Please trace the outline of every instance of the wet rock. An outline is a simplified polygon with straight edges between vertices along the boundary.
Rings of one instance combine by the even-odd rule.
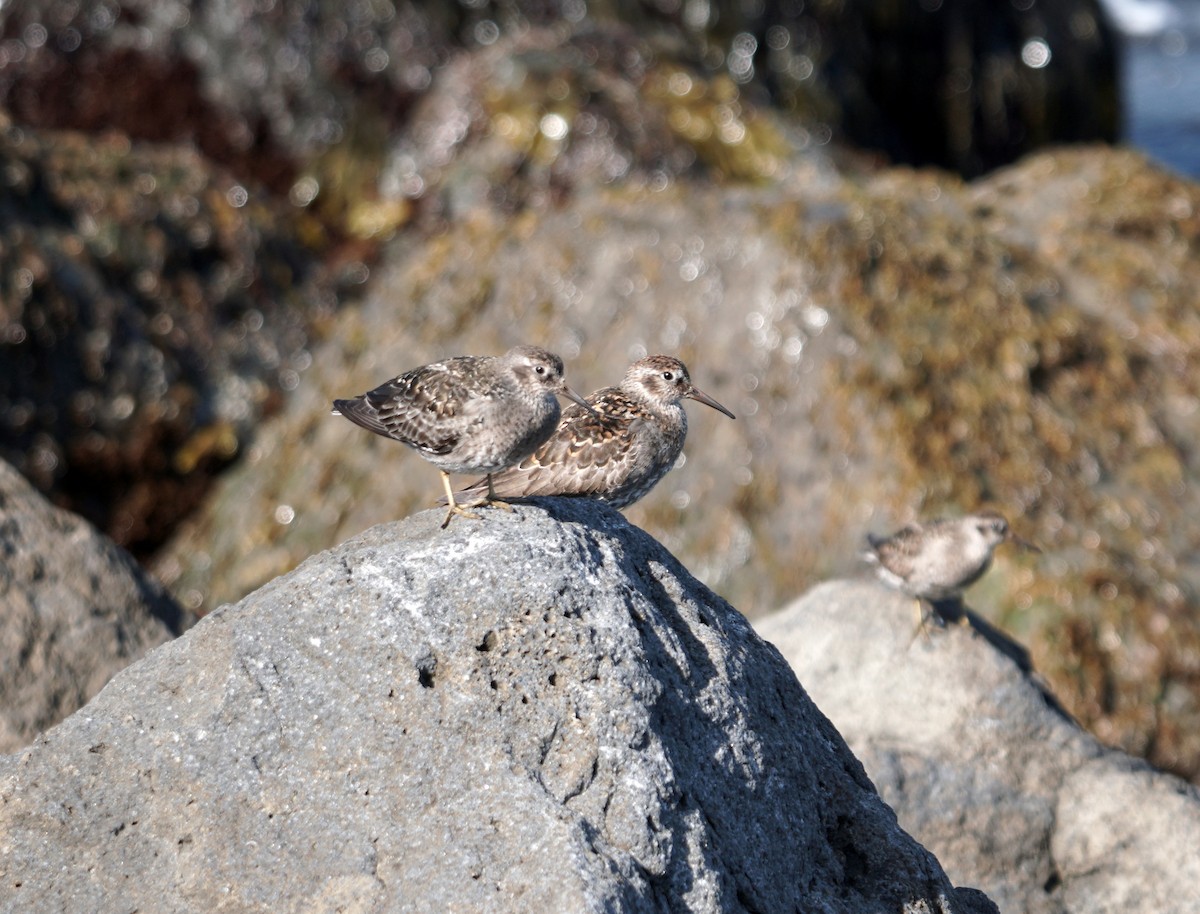
[[[775,651],[759,640],[741,615],[693,579],[664,548],[612,510],[591,503],[546,500],[440,530],[440,510],[373,528],[218,612],[118,677],[96,700],[20,754],[0,759],[0,867],[16,907],[82,910],[260,908],[301,911],[351,905],[366,910],[453,909],[488,911],[995,911],[979,892],[951,887],[934,858],[901,832],[848,750]]]
[[[176,637],[193,619],[123,551],[81,519],[47,503],[12,467],[0,460],[0,653],[0,752],[15,751],[89,701],[115,673],[154,647]]]
[[[317,316],[333,309],[332,286],[312,261],[313,248],[305,242],[305,223],[290,206],[263,199],[186,148],[134,146],[120,135],[39,132],[0,123],[0,411],[0,453],[60,504],[86,517],[123,546],[144,555],[202,498],[214,473],[230,464],[262,415],[276,408],[308,363],[308,333]]]
[[[866,582],[840,581],[820,585],[783,610],[757,621],[756,630],[780,649],[814,699],[843,734],[906,829],[936,854],[952,879],[980,886],[1003,911],[1063,914],[1138,910],[1185,913],[1200,908],[1200,864],[1193,849],[1200,844],[1200,791],[1125,754],[1105,748],[1071,721],[1030,668],[1025,650],[971,611],[972,625],[952,625],[924,637],[914,632],[914,601]]]

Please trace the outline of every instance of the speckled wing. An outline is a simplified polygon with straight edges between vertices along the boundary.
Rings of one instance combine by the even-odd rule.
[[[544,495],[591,495],[615,490],[642,463],[643,457],[637,431],[642,415],[641,408],[618,388],[606,388],[588,397],[594,411],[590,413],[577,404],[565,409],[555,433],[531,455],[519,463],[492,476],[493,488],[497,496],[509,498]],[[463,492],[480,493],[487,491],[487,480],[481,480],[466,488]]]
[[[353,400],[336,402],[339,412],[361,426],[381,435],[401,441],[419,451],[434,455],[442,455],[453,451],[472,422],[471,401],[492,394],[488,384],[480,378],[482,373],[471,370],[481,358],[463,357],[414,369]]]
[[[914,570],[914,558],[920,553],[922,546],[921,535],[924,529],[918,524],[913,524],[903,528],[890,536],[884,537],[868,534],[868,541],[874,554],[870,559],[901,579],[907,579]]]

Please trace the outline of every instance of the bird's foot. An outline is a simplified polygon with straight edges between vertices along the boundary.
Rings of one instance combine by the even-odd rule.
[[[497,496],[484,494],[467,502],[461,502],[460,506],[466,508],[495,507],[512,512],[513,506],[502,500]]]
[[[485,501],[490,506],[495,506],[511,512],[514,508],[507,503],[499,500],[493,486],[493,481],[490,472],[487,476],[487,495]]]
[[[467,509],[469,507],[456,504],[451,504],[448,510],[445,518],[441,526],[442,529],[447,528],[453,516],[457,515],[476,520],[480,520],[481,516]]]
[[[926,600],[918,598],[914,604],[916,612],[916,624],[909,644],[916,640],[918,636],[922,636],[926,642],[931,641],[930,632],[931,625],[941,628],[945,627],[946,623],[934,604]]]

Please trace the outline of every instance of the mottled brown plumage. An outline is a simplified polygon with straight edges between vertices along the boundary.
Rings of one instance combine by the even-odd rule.
[[[566,385],[560,357],[536,347],[517,346],[502,357],[458,357],[413,369],[354,399],[334,400],[334,414],[340,414],[369,431],[407,444],[440,470],[450,509],[443,527],[455,513],[477,518],[455,503],[448,473],[492,474],[526,457],[553,432],[562,412],[555,395],[565,395],[578,402],[585,402]]]
[[[734,418],[726,408],[693,386],[686,368],[680,360],[658,354],[631,364],[620,386],[600,389],[586,399],[591,411],[579,406],[567,407],[553,435],[525,459],[490,478],[495,497],[512,498],[549,495],[594,497],[620,509],[642,498],[673,467],[683,447],[687,432],[687,417],[680,401],[685,398],[695,399]],[[487,480],[479,480],[459,494],[477,494],[486,491]]]

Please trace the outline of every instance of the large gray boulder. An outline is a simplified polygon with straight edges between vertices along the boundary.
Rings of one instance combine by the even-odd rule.
[[[0,759],[0,853],[5,911],[399,911],[981,912],[995,909],[979,891],[953,888],[935,858],[902,831],[837,733],[808,697],[778,652],[757,637],[743,616],[696,581],[661,545],[608,508],[584,502],[549,500],[440,528],[441,510],[371,529],[211,616],[119,676],[88,706],[18,755]]]
[[[757,631],[780,648],[814,699],[843,734],[903,826],[937,855],[951,877],[980,887],[1008,914],[1101,914],[1133,911],[1190,914],[1200,908],[1200,790],[1124,754],[1104,747],[1070,720],[1031,670],[1024,650],[972,611],[965,613],[970,624],[956,624],[915,636],[914,601],[862,580],[821,584],[782,611],[756,622]]]
[[[0,459],[0,752],[14,751],[82,706],[117,672],[155,646],[176,637],[191,617],[125,552],[77,516],[50,505],[15,469]]]

